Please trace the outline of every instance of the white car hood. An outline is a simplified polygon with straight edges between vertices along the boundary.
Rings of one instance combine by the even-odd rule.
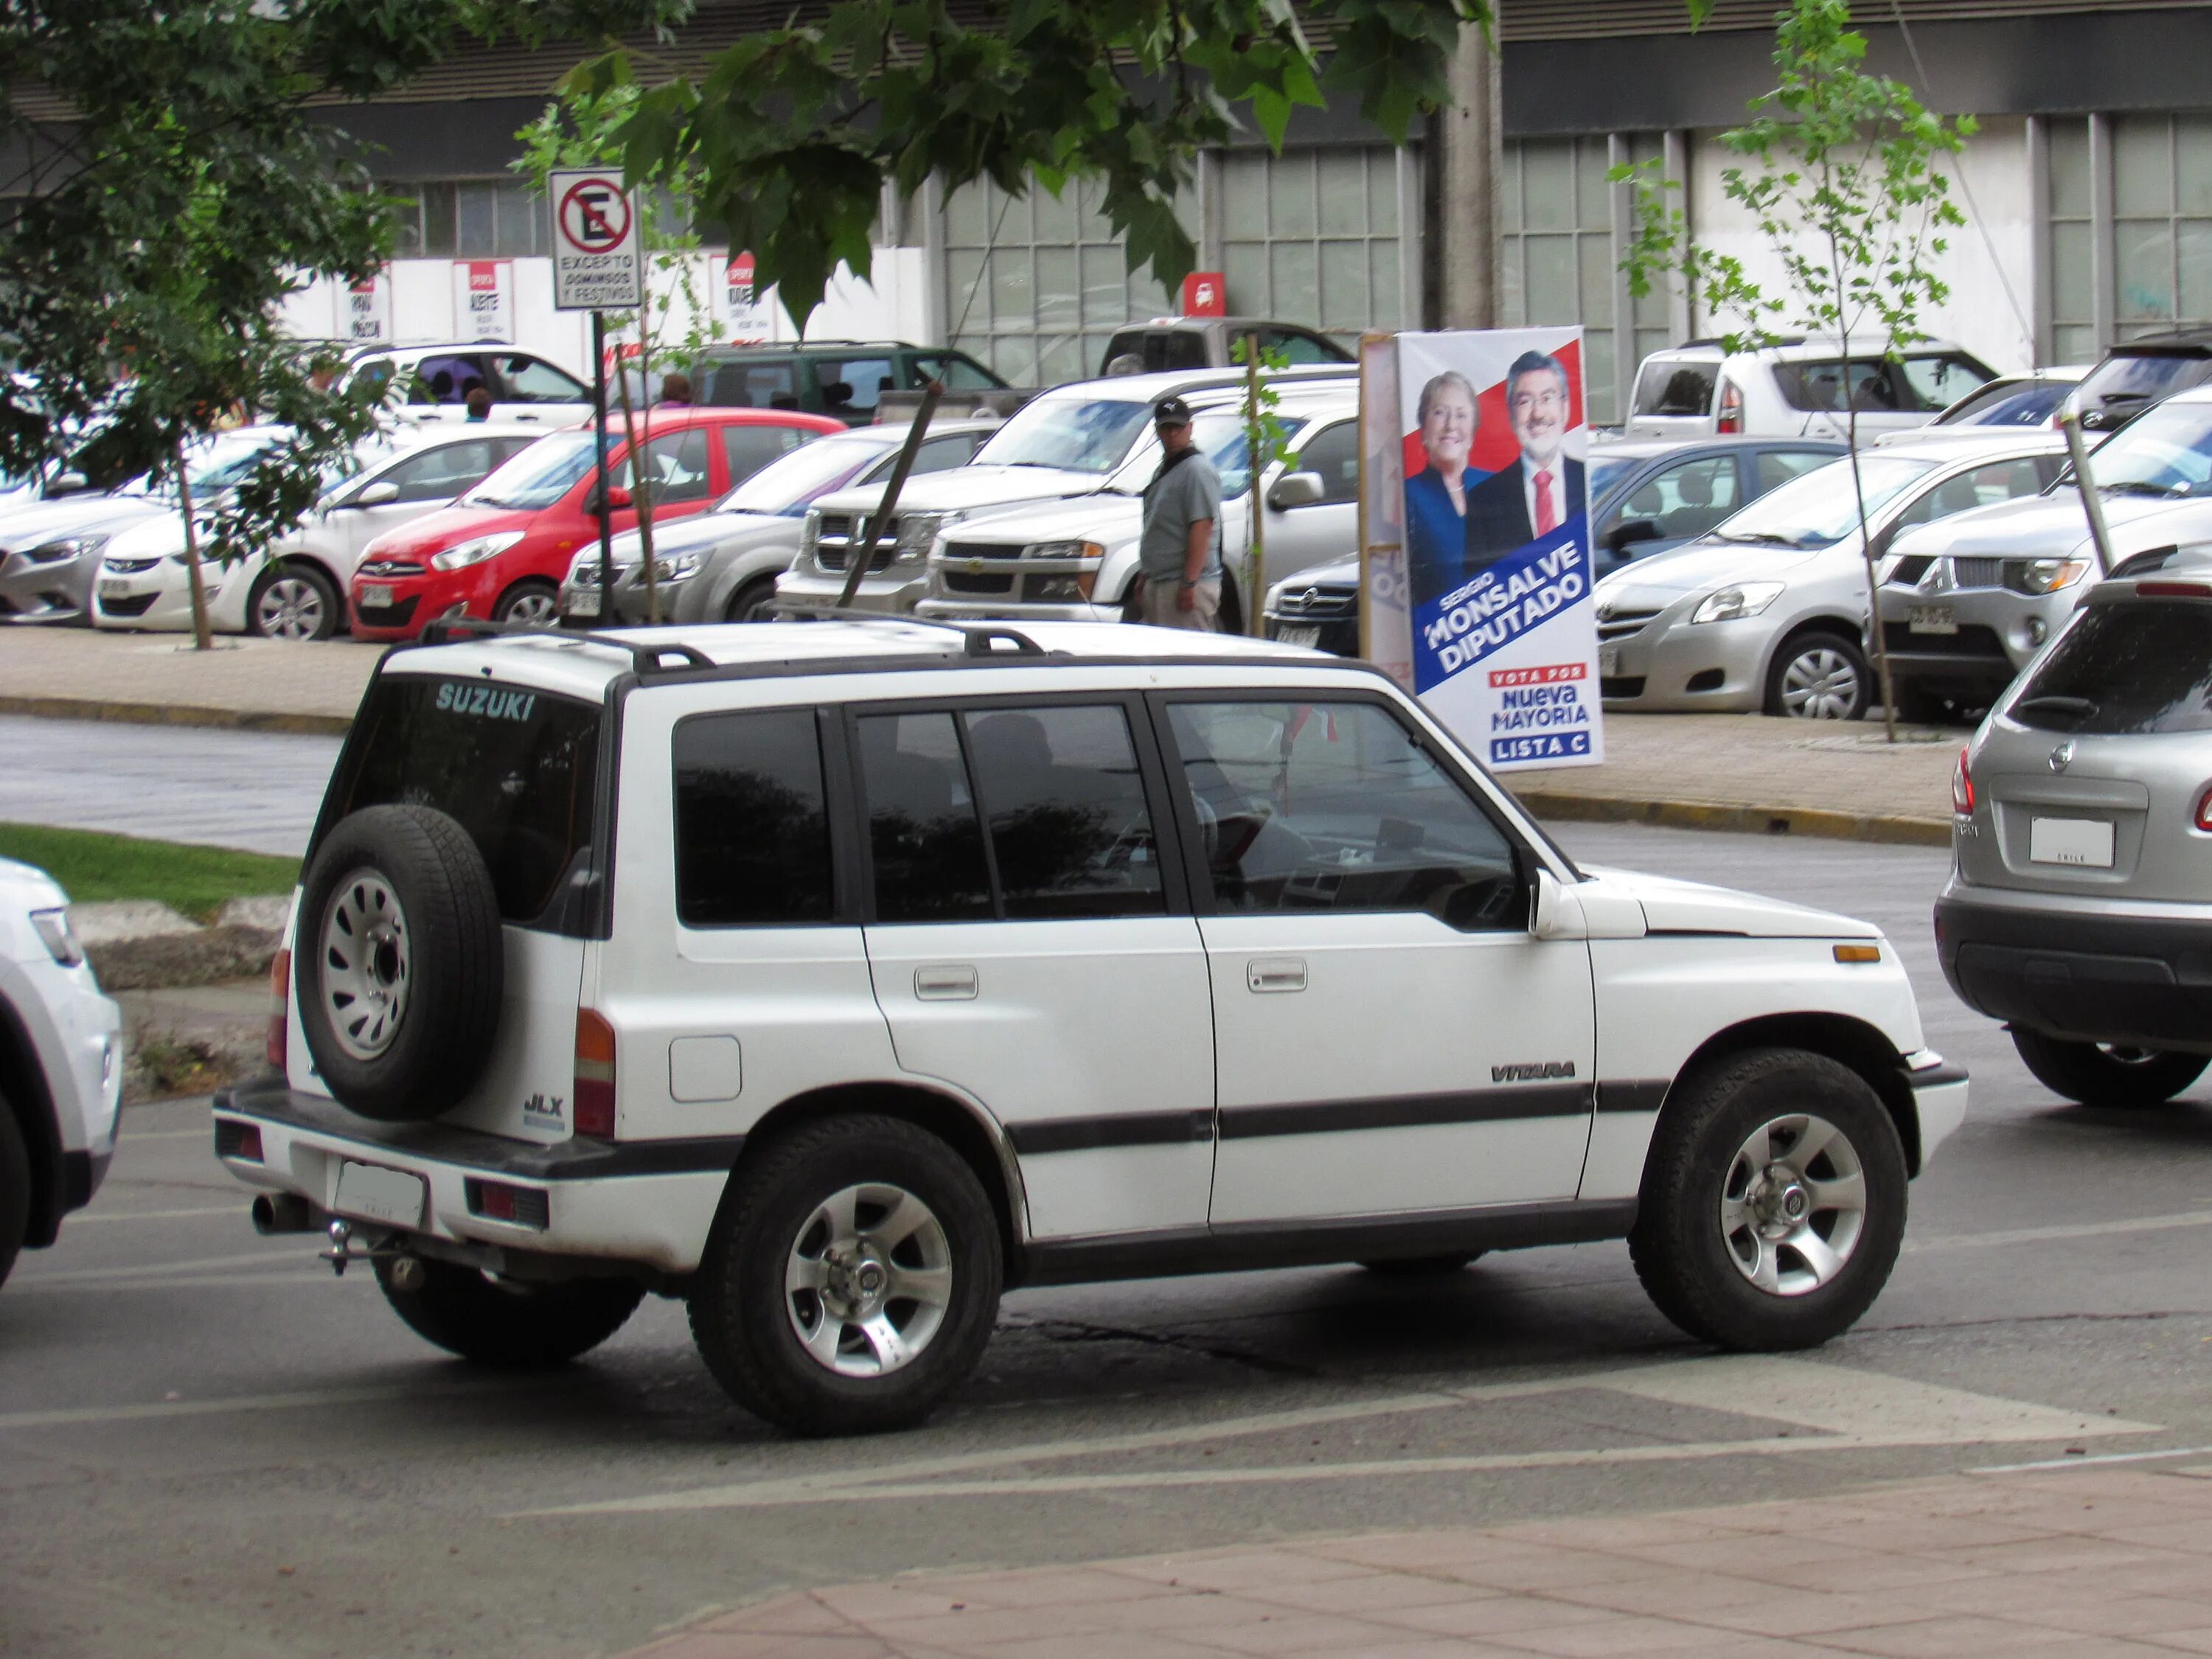
[[[910,478],[900,495],[899,510],[915,512],[971,511],[1099,491],[1107,481],[1107,476],[1045,467],[971,465]],[[884,486],[873,485],[833,493],[818,500],[814,505],[827,514],[872,512],[881,500]]]
[[[161,556],[184,551],[183,516],[172,509],[131,524],[114,534],[102,550],[105,558],[140,558]],[[206,552],[204,526],[201,551]]]
[[[12,550],[33,547],[66,536],[106,532],[131,521],[170,510],[163,501],[138,496],[104,495],[45,502],[6,514],[0,521],[0,547]]]
[[[1599,605],[1662,607],[1685,594],[1747,580],[1785,580],[1808,573],[1817,563],[1839,555],[1857,559],[1856,534],[1827,548],[1799,550],[1768,545],[1695,544],[1685,549],[1635,562],[1598,585]]]
[[[2077,493],[2070,489],[2055,496],[2033,496],[1974,509],[1908,532],[1892,545],[1891,554],[2058,557],[2088,554],[2091,542],[2084,508]],[[2212,539],[2212,499],[2171,500],[2107,494],[2101,499],[2116,559],[2154,548]]]
[[[1729,889],[1605,866],[1584,866],[1583,873],[1598,879],[1612,892],[1626,894],[1640,905],[1650,933],[1705,933],[1768,938],[1880,939],[1881,929],[1858,919]]]
[[[959,538],[1010,545],[1025,545],[1037,542],[1086,538],[1113,545],[1138,537],[1142,526],[1142,505],[1137,498],[1110,492],[1038,503],[995,513],[970,530],[963,528]]]

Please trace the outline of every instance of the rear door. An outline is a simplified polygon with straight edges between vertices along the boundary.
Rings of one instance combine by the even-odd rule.
[[[1213,1045],[1206,957],[1177,866],[1162,855],[1164,782],[1136,700],[1107,694],[855,709],[849,727],[865,821],[870,904],[866,943],[874,987],[903,1072],[948,1084],[979,1102],[1002,1124],[1019,1156],[1034,1237],[1057,1238],[1203,1226],[1212,1169]]]

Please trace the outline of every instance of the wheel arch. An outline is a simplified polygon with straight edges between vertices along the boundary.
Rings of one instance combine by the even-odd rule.
[[[1716,1060],[1757,1048],[1793,1048],[1820,1054],[1848,1067],[1869,1085],[1898,1128],[1910,1175],[1919,1174],[1922,1158],[1917,1109],[1902,1055],[1879,1028],[1856,1017],[1828,1012],[1770,1013],[1742,1021],[1711,1035],[1681,1065],[1662,1106],[1662,1115],[1682,1080]]]
[[[52,1244],[57,1237],[66,1198],[62,1144],[52,1093],[28,1032],[15,1008],[4,996],[0,996],[0,1110],[9,1111],[16,1121],[30,1158],[31,1201],[24,1244],[38,1249]]]

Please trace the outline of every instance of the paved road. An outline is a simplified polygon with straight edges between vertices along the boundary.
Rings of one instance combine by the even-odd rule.
[[[785,1588],[947,1566],[1024,1565],[1291,1535],[1641,1510],[1838,1490],[1907,1475],[2212,1444],[2210,1106],[2099,1118],[2057,1105],[1933,976],[1925,923],[1943,858],[1929,851],[1576,826],[1565,837],[1579,856],[1738,884],[1869,915],[1893,930],[1920,983],[1933,1042],[1976,1071],[1974,1117],[1917,1185],[1907,1256],[1862,1328],[1814,1355],[1752,1363],[1704,1358],[1649,1309],[1619,1244],[1507,1254],[1437,1284],[1390,1283],[1340,1268],[1016,1293],[978,1376],[928,1428],[881,1441],[784,1441],[723,1401],[693,1358],[679,1308],[654,1302],[591,1361],[547,1378],[489,1376],[441,1358],[404,1331],[360,1275],[335,1283],[301,1241],[259,1241],[207,1152],[204,1106],[185,1103],[134,1110],[117,1170],[97,1204],[0,1292],[0,1651],[46,1656],[580,1655],[622,1651],[669,1622]]]

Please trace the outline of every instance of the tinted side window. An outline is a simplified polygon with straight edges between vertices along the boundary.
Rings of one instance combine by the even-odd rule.
[[[955,468],[964,465],[972,458],[982,434],[963,434],[939,439],[925,440],[918,450],[912,471],[916,475]]]
[[[484,368],[474,356],[434,356],[422,358],[416,365],[409,402],[416,404],[458,404],[465,402],[466,393],[472,386],[486,384]]]
[[[1833,452],[1809,450],[1773,449],[1759,452],[1755,465],[1755,495],[1762,495],[1837,458]]]
[[[1358,501],[1358,428],[1356,422],[1344,422],[1323,428],[1306,441],[1291,464],[1294,470],[1319,473],[1326,488],[1321,504]]]
[[[1930,411],[1943,409],[1985,383],[1990,377],[1985,370],[1958,354],[1944,353],[1909,356],[1900,363],[1901,374],[1911,395],[1905,406]]]
[[[592,834],[601,710],[598,706],[486,681],[387,674],[377,681],[351,731],[318,828],[318,836],[348,814],[368,806],[392,804],[431,806],[458,819],[487,861],[504,920],[526,923],[544,913],[577,853]]]
[[[530,403],[588,403],[590,390],[562,371],[535,357],[516,353],[495,358],[507,401]]]
[[[873,873],[875,919],[884,922],[988,920],[994,913],[981,829],[951,714],[938,713],[862,717],[856,721]]]
[[[949,391],[996,389],[1004,384],[972,360],[957,352],[915,358],[912,362],[909,382],[915,386],[922,386],[933,376],[941,380]]]
[[[721,427],[720,432],[728,470],[728,484],[734,486],[806,440],[811,434],[791,427],[732,424]]]
[[[1737,463],[1733,453],[1692,459],[1664,469],[1638,484],[1622,508],[1623,520],[1643,519],[1658,523],[1662,538],[1687,539],[1717,526],[1739,506]]]
[[[1280,352],[1289,365],[1295,366],[1334,362],[1346,360],[1343,351],[1322,337],[1302,331],[1275,330],[1261,331],[1262,348]]]
[[[2098,734],[2199,732],[2212,729],[2212,608],[2197,604],[2133,601],[2092,605],[2080,615],[2034,668],[2021,694],[2006,710],[2010,718],[2039,729]]]
[[[1170,718],[1186,787],[1190,790],[1216,903],[1224,912],[1424,911],[1463,930],[1522,926],[1525,901],[1511,843],[1462,787],[1389,713],[1370,702],[1256,702],[1174,703]]]
[[[1852,406],[1861,412],[1889,412],[1904,406],[1887,362],[1876,359],[1863,360],[1777,363],[1774,367],[1775,380],[1787,403],[1796,410],[1839,412],[1844,409],[1844,389],[1848,377]]]
[[[714,406],[797,409],[799,404],[793,362],[787,358],[765,361],[727,362],[704,368],[696,378],[697,403]]]
[[[403,503],[435,502],[448,500],[482,480],[506,455],[489,440],[477,440],[465,443],[436,447],[398,463],[383,474],[380,481],[392,483],[398,489],[397,501]]]
[[[655,438],[644,447],[645,469],[655,506],[702,500],[712,491],[708,450],[708,433],[705,427],[695,427]],[[627,458],[612,470],[611,479],[617,487],[630,487],[630,468]]]
[[[678,918],[692,927],[821,923],[833,915],[831,859],[821,757],[814,714],[808,709],[788,709],[686,719],[677,726],[672,748],[676,792],[676,881]]]
[[[1006,917],[1047,919],[1160,915],[1165,908],[1164,890],[1151,818],[1125,713],[1119,707],[1049,707],[1029,710],[971,713],[963,716],[991,836]]]
[[[884,388],[895,384],[891,362],[887,357],[868,359],[817,361],[811,366],[820,392],[823,413],[837,416],[872,411]]]
[[[1928,523],[1966,510],[2040,492],[2050,475],[2033,458],[1993,463],[1958,474],[1925,493],[1907,507],[1897,521],[1899,526]]]
[[[1634,393],[1634,414],[1662,416],[1703,416],[1711,412],[1718,362],[1687,362],[1661,361],[1646,363],[1639,374]]]

